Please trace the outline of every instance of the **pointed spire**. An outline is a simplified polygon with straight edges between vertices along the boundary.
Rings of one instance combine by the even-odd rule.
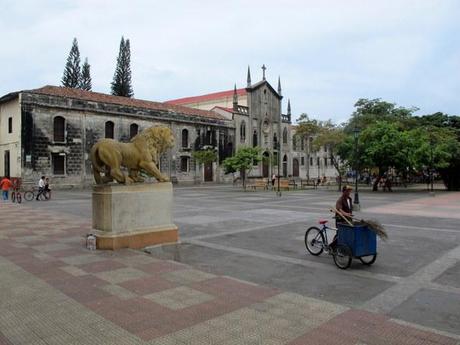
[[[291,114],[291,110],[290,99],[288,99],[287,111],[287,115],[290,116]]]
[[[278,93],[281,97],[282,93],[282,92],[280,80],[280,76],[279,75],[278,82]]]
[[[250,87],[251,85],[251,81],[250,68],[248,64],[247,80],[247,87]]]
[[[237,96],[236,82],[234,86],[233,101],[233,110],[236,111],[238,110],[238,94]]]
[[[266,68],[267,69],[265,65],[263,63],[263,66],[261,67],[263,71],[263,80],[265,81],[266,80],[265,73]]]

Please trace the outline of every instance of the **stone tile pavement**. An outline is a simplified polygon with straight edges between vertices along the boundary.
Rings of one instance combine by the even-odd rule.
[[[1,203],[0,209],[0,344],[121,344],[179,344],[211,344],[224,345],[239,344],[288,345],[307,344],[454,344],[460,345],[459,339],[390,318],[384,315],[356,309],[242,281],[229,277],[210,274],[176,262],[154,258],[140,251],[130,250],[90,252],[84,246],[84,236],[91,228],[90,220],[41,209],[33,209],[23,205]]]

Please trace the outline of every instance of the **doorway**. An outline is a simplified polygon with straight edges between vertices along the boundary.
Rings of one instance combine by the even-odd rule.
[[[298,177],[299,175],[299,162],[297,158],[294,158],[293,161],[293,177]]]
[[[204,181],[207,182],[212,182],[213,180],[213,164],[211,163],[208,163],[204,164]]]
[[[262,174],[264,178],[268,178],[269,176],[269,172],[270,156],[268,152],[264,152],[263,155],[262,164],[263,162],[262,170]]]

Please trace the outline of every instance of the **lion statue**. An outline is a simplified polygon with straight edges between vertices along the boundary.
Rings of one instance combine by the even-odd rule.
[[[161,154],[174,145],[174,138],[170,129],[166,127],[155,126],[146,129],[132,138],[129,143],[123,143],[110,139],[102,139],[93,146],[90,152],[94,177],[97,184],[103,184],[111,182],[114,179],[119,183],[129,184],[135,182],[142,182],[145,180],[138,174],[142,170],[152,176],[160,182],[168,181],[168,178],[161,173],[157,166]],[[128,177],[122,171],[121,166],[128,168]],[[104,176],[100,175],[104,172]]]

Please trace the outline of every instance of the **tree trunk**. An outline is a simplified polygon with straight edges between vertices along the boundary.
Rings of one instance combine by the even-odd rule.
[[[331,160],[338,173],[338,191],[341,192],[342,186],[342,176],[341,171],[339,165],[339,164],[335,158],[334,155],[331,154]]]

